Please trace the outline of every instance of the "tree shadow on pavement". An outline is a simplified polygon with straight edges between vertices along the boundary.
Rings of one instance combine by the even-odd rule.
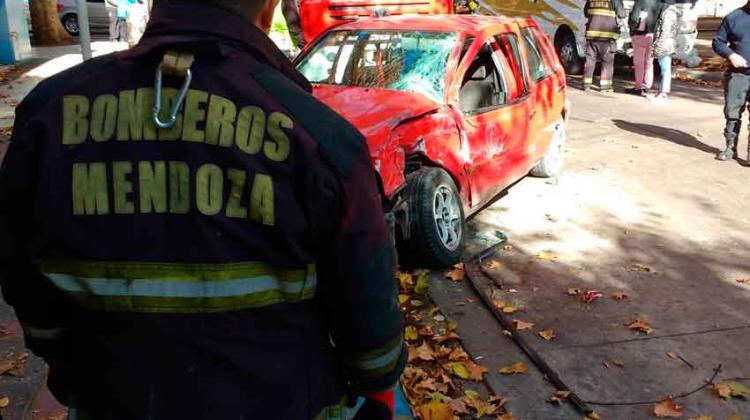
[[[653,138],[665,140],[679,145],[696,149],[715,156],[720,150],[714,147],[700,141],[694,136],[683,131],[667,127],[663,127],[650,124],[638,123],[617,119],[611,121],[619,128],[626,131],[637,134]]]
[[[743,349],[750,345],[750,322],[747,317],[750,304],[750,286],[738,283],[734,273],[750,273],[750,261],[742,257],[750,243],[746,237],[731,235],[709,249],[705,244],[660,228],[663,215],[647,213],[640,222],[628,223],[602,209],[597,209],[584,220],[571,220],[569,227],[524,235],[507,250],[500,251],[494,256],[502,265],[495,272],[498,281],[497,299],[521,310],[512,317],[536,324],[532,332],[521,332],[529,342],[582,398],[604,401],[656,400],[690,390],[704,383],[718,364],[724,364],[719,379],[750,376],[750,356]],[[750,406],[741,402],[726,403],[706,389],[680,402],[693,417],[706,412],[723,419],[736,412],[750,415]],[[653,405],[594,407],[606,419],[647,418]],[[584,230],[599,238],[588,248],[566,253],[564,236],[581,234]],[[648,320],[655,329],[651,335],[639,334],[623,326],[639,317]],[[567,292],[571,289],[602,291],[603,297],[587,304]],[[484,218],[490,223],[474,220],[472,228],[481,231],[504,230],[502,226]],[[551,329],[558,335],[554,341],[545,341],[535,335],[543,329]],[[684,357],[693,367],[667,356],[668,351]],[[628,297],[620,302],[611,298],[613,292],[625,292]],[[548,250],[547,256],[540,258],[539,249]]]

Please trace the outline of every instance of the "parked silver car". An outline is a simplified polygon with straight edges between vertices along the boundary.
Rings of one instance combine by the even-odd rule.
[[[109,20],[107,8],[107,2],[111,8],[117,8],[115,0],[87,0],[90,28],[92,33],[108,33],[109,29]],[[76,0],[58,0],[57,5],[62,24],[66,31],[72,35],[77,36],[79,31],[79,26],[77,12]]]

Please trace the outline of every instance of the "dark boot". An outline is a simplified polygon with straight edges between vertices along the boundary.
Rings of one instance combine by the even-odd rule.
[[[726,143],[726,149],[722,151],[718,154],[716,159],[722,161],[727,161],[734,158],[737,158],[737,143],[736,139],[727,138]]]

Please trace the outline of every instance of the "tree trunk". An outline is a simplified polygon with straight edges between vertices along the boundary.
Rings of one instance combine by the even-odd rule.
[[[36,45],[52,45],[67,44],[74,43],[72,39],[63,27],[57,9],[57,0],[30,0],[30,6],[31,24],[33,32],[33,37]]]

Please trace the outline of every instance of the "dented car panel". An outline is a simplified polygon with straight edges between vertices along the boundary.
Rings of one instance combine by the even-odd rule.
[[[426,167],[444,169],[455,183],[465,216],[476,212],[538,165],[564,142],[564,126],[568,111],[567,107],[565,75],[549,40],[532,20],[469,15],[444,15],[440,16],[400,16],[365,19],[335,27],[306,49],[296,62],[297,67],[314,84],[314,95],[334,109],[358,128],[366,137],[375,168],[379,173],[385,201],[408,207],[400,195],[405,188],[409,174]]]

